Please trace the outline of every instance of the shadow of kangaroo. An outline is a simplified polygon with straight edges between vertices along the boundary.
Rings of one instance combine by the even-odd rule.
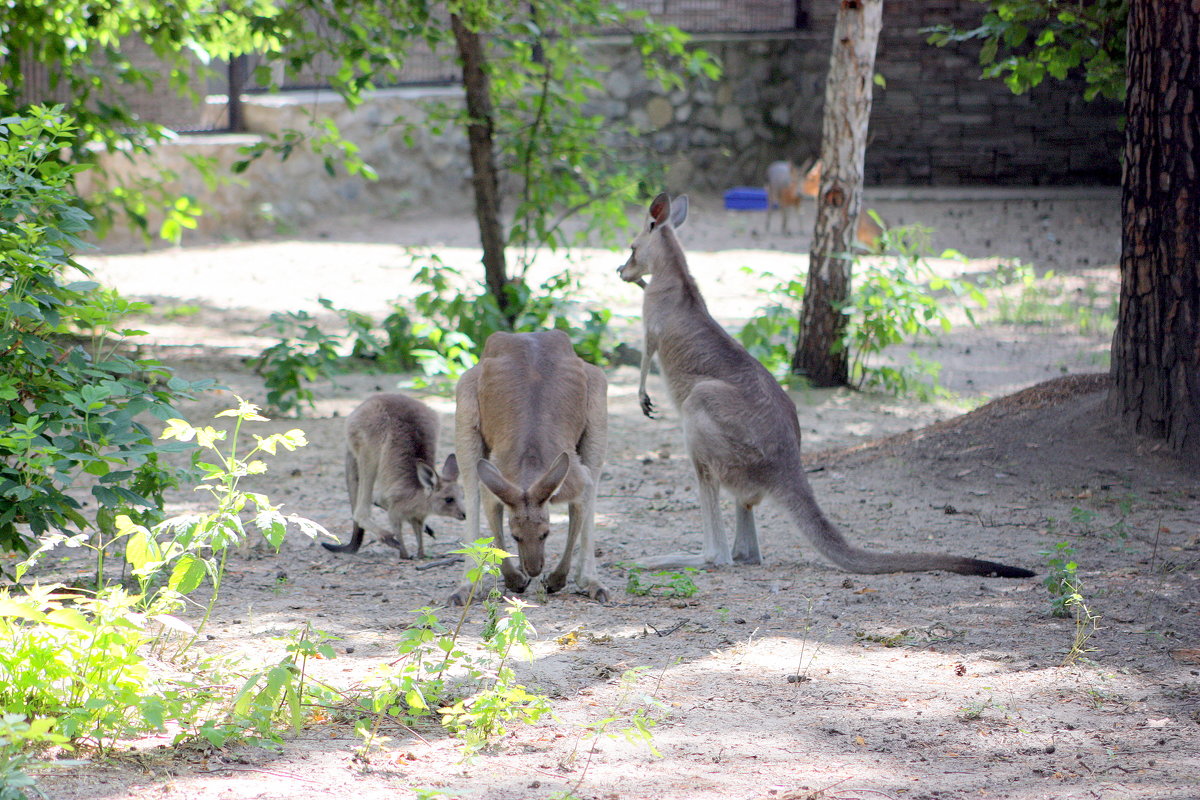
[[[579,552],[574,578],[579,590],[600,602],[607,602],[608,592],[599,580],[593,540],[596,493],[607,449],[607,381],[601,369],[578,358],[566,333],[556,330],[531,333],[494,333],[487,339],[480,361],[461,376],[456,388],[456,449],[461,460],[466,511],[465,541],[480,539],[480,511],[485,512],[496,548],[505,549],[503,519],[506,509],[518,556],[500,562],[506,588],[520,594],[544,570],[546,541],[550,531],[549,504],[568,504],[568,537],[561,557],[555,568],[542,580],[547,591],[556,592],[565,586],[576,546]],[[473,587],[467,576],[473,565],[468,562],[463,581],[447,600],[446,605],[464,605]]]
[[[641,563],[650,568],[761,563],[754,508],[765,496],[780,502],[822,555],[846,571],[861,573],[942,570],[961,574],[1021,578],[1035,574],[1028,570],[984,560],[939,554],[871,552],[849,544],[818,506],[801,464],[801,431],[794,403],[771,374],[713,319],[687,266],[685,256],[675,232],[686,220],[688,205],[686,195],[673,201],[663,192],[650,204],[648,223],[633,241],[630,258],[618,271],[623,280],[644,285],[643,320],[645,337],[638,393],[643,413],[652,418],[654,408],[645,386],[651,361],[656,354],[673,400],[681,415],[686,447],[697,475],[704,541],[701,555],[679,554],[646,559]],[[736,500],[736,528],[732,552],[721,521],[718,494],[723,486]]]
[[[416,558],[425,558],[423,534],[433,535],[424,520],[431,515],[464,520],[461,489],[457,482],[458,466],[454,453],[447,457],[440,476],[435,469],[439,421],[436,412],[417,400],[398,393],[371,395],[347,417],[345,465],[347,486],[352,510],[352,534],[349,543],[335,545],[323,541],[324,548],[334,552],[356,553],[360,548],[366,531],[373,532],[382,543],[398,549],[402,558],[410,558],[403,540],[403,525],[408,521],[416,537]],[[387,513],[391,530],[379,527],[372,519],[372,505],[381,506]]]

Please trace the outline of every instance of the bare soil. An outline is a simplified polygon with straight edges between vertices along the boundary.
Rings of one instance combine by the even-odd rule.
[[[649,554],[699,547],[699,513],[678,422],[658,378],[650,382],[664,417],[648,421],[637,409],[635,368],[610,371],[610,444],[597,518],[601,568],[615,601],[604,607],[574,593],[527,597],[540,638],[520,677],[554,699],[555,719],[515,730],[490,751],[464,763],[457,742],[436,726],[386,729],[390,742],[366,764],[353,758],[360,739],[332,714],[277,748],[171,749],[164,738],[132,742],[117,757],[43,774],[42,788],[60,800],[406,797],[418,786],[456,798],[545,798],[568,789],[581,798],[1147,798],[1200,798],[1200,470],[1115,426],[1104,414],[1107,337],[1060,315],[1001,324],[986,314],[981,328],[961,327],[916,349],[944,364],[942,380],[960,399],[927,403],[847,390],[793,391],[805,434],[809,477],[824,509],[856,543],[869,548],[946,551],[1030,567],[1039,578],[1009,581],[940,574],[850,575],[817,560],[801,534],[772,506],[759,513],[765,564],[702,571],[693,577],[700,591],[689,599],[629,596],[621,563]],[[473,271],[479,258],[469,214],[385,221],[337,220],[302,237],[90,257],[98,276],[157,308],[145,322],[150,346],[185,377],[214,377],[228,389],[207,392],[182,410],[197,425],[231,404],[231,393],[261,402],[263,385],[241,360],[271,340],[257,328],[273,310],[318,309],[316,297],[373,314],[413,290],[407,244],[433,247],[445,261]],[[439,603],[459,579],[459,565],[418,570],[376,542],[352,556],[333,554],[297,535],[277,554],[237,555],[203,648],[277,660],[283,653],[280,637],[307,624],[336,636],[337,659],[317,663],[316,674],[338,686],[351,686],[394,657],[396,637],[419,606]],[[1084,195],[978,200],[931,195],[877,203],[889,223],[921,221],[935,229],[935,246],[1014,257],[1060,272],[1051,306],[1113,298],[1119,231],[1115,194]],[[724,212],[714,198],[700,198],[682,238],[716,317],[735,327],[763,303],[761,270],[784,276],[804,265],[807,237],[763,233],[761,215]],[[274,420],[262,431],[301,427],[311,444],[277,459],[252,487],[345,537],[350,519],[342,472],[341,419],[370,392],[394,390],[401,375],[352,375],[317,387],[318,407],[302,420]],[[1077,660],[1064,665],[1077,625],[1050,615],[1046,552],[1062,541],[1073,547],[1087,607],[1101,619]],[[637,347],[640,293],[614,277],[623,253],[596,250],[578,260],[588,299],[614,309],[621,339]],[[637,705],[652,695],[655,753],[623,738],[584,739],[583,726]],[[462,523],[438,519],[435,557],[456,546]],[[442,454],[452,449],[452,400],[427,397],[443,417]],[[948,272],[984,272],[995,261],[936,262]],[[192,509],[202,496],[182,491],[172,498],[173,511]],[[639,669],[634,692],[622,688],[621,674]],[[465,630],[477,637],[483,613],[474,610]],[[549,545],[561,546],[562,518]]]

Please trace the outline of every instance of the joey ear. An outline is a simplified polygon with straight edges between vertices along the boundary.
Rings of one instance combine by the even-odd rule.
[[[570,465],[569,455],[565,450],[555,460],[542,476],[538,478],[530,488],[528,494],[531,503],[538,506],[545,504],[557,491],[565,479]]]
[[[673,228],[678,229],[682,227],[686,221],[689,205],[687,194],[676,197],[670,206],[670,220]]]
[[[447,482],[453,482],[459,478],[459,469],[455,453],[452,453],[447,456],[442,469],[442,479]]]
[[[651,218],[651,228],[658,227],[665,223],[669,218],[671,210],[671,202],[669,196],[666,192],[661,192],[652,202],[649,209],[649,214]]]
[[[522,493],[519,488],[506,479],[492,463],[485,459],[480,458],[477,464],[477,471],[480,482],[507,506],[514,507],[520,502]]]
[[[428,491],[432,491],[436,489],[438,484],[438,477],[433,467],[425,461],[421,460],[416,462],[417,477],[421,486]]]

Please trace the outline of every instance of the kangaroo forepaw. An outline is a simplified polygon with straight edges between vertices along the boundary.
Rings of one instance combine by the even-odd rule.
[[[543,581],[543,585],[548,593],[554,593],[563,589],[567,581],[567,577],[565,573],[561,575],[557,573],[550,573]]]
[[[434,530],[429,525],[425,525],[423,529],[424,534],[432,538],[436,538],[436,534]]]
[[[648,394],[642,394],[640,397],[641,410],[645,416],[651,419],[655,419],[655,408]]]
[[[531,582],[530,578],[522,574],[506,574],[504,578],[505,585],[508,590],[514,593],[519,594],[523,593]]]

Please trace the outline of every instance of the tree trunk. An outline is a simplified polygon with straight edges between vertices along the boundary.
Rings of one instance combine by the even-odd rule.
[[[467,130],[473,177],[475,208],[481,239],[486,285],[501,310],[511,321],[512,315],[504,289],[508,282],[505,254],[505,239],[500,219],[501,207],[493,137],[494,119],[490,85],[482,43],[478,32],[469,29],[458,15],[451,14],[451,24],[461,60],[467,112],[469,121]]]
[[[846,325],[841,309],[849,299],[853,248],[857,222],[862,206],[863,167],[871,106],[875,53],[882,23],[882,0],[842,0],[837,16],[825,96],[821,157],[823,165],[809,271],[800,322],[800,333],[791,368],[817,386],[838,386],[847,384],[849,355],[841,345]]]
[[[1196,174],[1200,156],[1200,0],[1132,0],[1128,28],[1126,127],[1122,205],[1121,293],[1119,319],[1113,340],[1109,409],[1129,423],[1139,434],[1166,440],[1173,450],[1200,455],[1200,175]]]

